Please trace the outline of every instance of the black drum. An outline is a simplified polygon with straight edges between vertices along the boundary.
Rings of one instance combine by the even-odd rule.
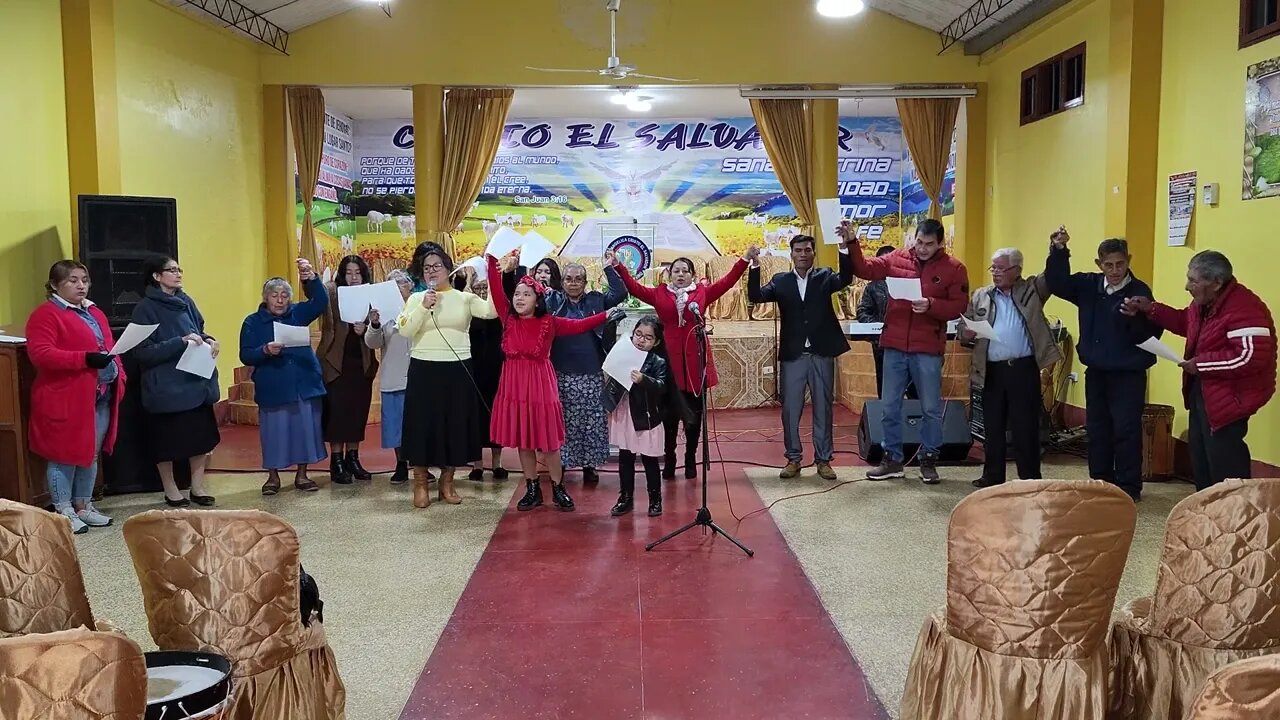
[[[148,680],[148,700],[144,720],[220,720],[229,707],[232,687],[230,662],[225,658],[216,654],[177,651],[145,652]]]

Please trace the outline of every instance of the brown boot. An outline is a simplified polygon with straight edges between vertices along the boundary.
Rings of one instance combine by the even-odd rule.
[[[431,502],[430,494],[428,488],[428,483],[429,473],[427,468],[423,467],[412,467],[413,497],[413,505],[417,508],[428,508]]]
[[[455,472],[453,468],[443,468],[439,481],[438,499],[448,504],[459,505],[462,501],[461,497],[457,495],[454,489],[454,474]]]

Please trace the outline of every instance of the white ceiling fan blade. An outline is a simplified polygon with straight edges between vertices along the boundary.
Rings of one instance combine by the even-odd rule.
[[[683,79],[637,73],[628,73],[628,77],[633,77],[671,82],[684,83],[693,82],[697,82],[697,79]]]
[[[552,68],[546,68],[526,66],[527,70],[546,72],[567,73],[583,73],[598,74],[598,70],[574,69]]]

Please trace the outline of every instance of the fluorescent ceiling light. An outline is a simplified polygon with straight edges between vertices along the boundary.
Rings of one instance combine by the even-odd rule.
[[[620,105],[626,105],[636,101],[636,93],[632,91],[621,91],[611,95],[610,100],[613,104]]]
[[[819,14],[826,17],[835,18],[844,18],[851,17],[860,13],[865,9],[865,3],[861,0],[817,0],[816,9]]]
[[[740,88],[740,96],[749,99],[800,99],[883,98],[968,98],[977,96],[976,89],[957,86],[953,87],[873,86],[866,86],[823,90],[816,90],[797,88],[770,89],[766,88]]]
[[[627,104],[627,109],[633,112],[648,112],[652,107],[652,103],[648,100],[640,100],[638,99]]]

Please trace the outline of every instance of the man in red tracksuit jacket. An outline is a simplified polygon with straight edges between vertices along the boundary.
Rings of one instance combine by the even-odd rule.
[[[917,229],[914,246],[876,257],[864,258],[847,222],[838,231],[852,256],[855,276],[870,281],[892,278],[919,278],[924,300],[912,301],[890,298],[879,343],[883,351],[883,377],[881,390],[884,458],[880,465],[867,473],[867,479],[878,480],[904,477],[902,398],[909,382],[914,382],[924,415],[919,463],[922,482],[929,484],[940,482],[935,463],[943,441],[943,404],[941,398],[942,367],[947,338],[947,324],[962,315],[969,303],[969,284],[965,265],[944,251],[944,228],[938,220],[926,219]]]
[[[1139,296],[1127,299],[1121,311],[1131,315],[1144,312],[1155,324],[1186,339],[1182,386],[1185,403],[1190,412],[1189,441],[1196,489],[1204,489],[1229,478],[1250,478],[1252,457],[1245,441],[1248,419],[1266,404],[1275,393],[1277,361],[1276,330],[1271,313],[1261,299],[1235,279],[1230,261],[1218,251],[1202,251],[1193,256],[1188,267],[1186,288],[1193,302],[1182,311]]]

